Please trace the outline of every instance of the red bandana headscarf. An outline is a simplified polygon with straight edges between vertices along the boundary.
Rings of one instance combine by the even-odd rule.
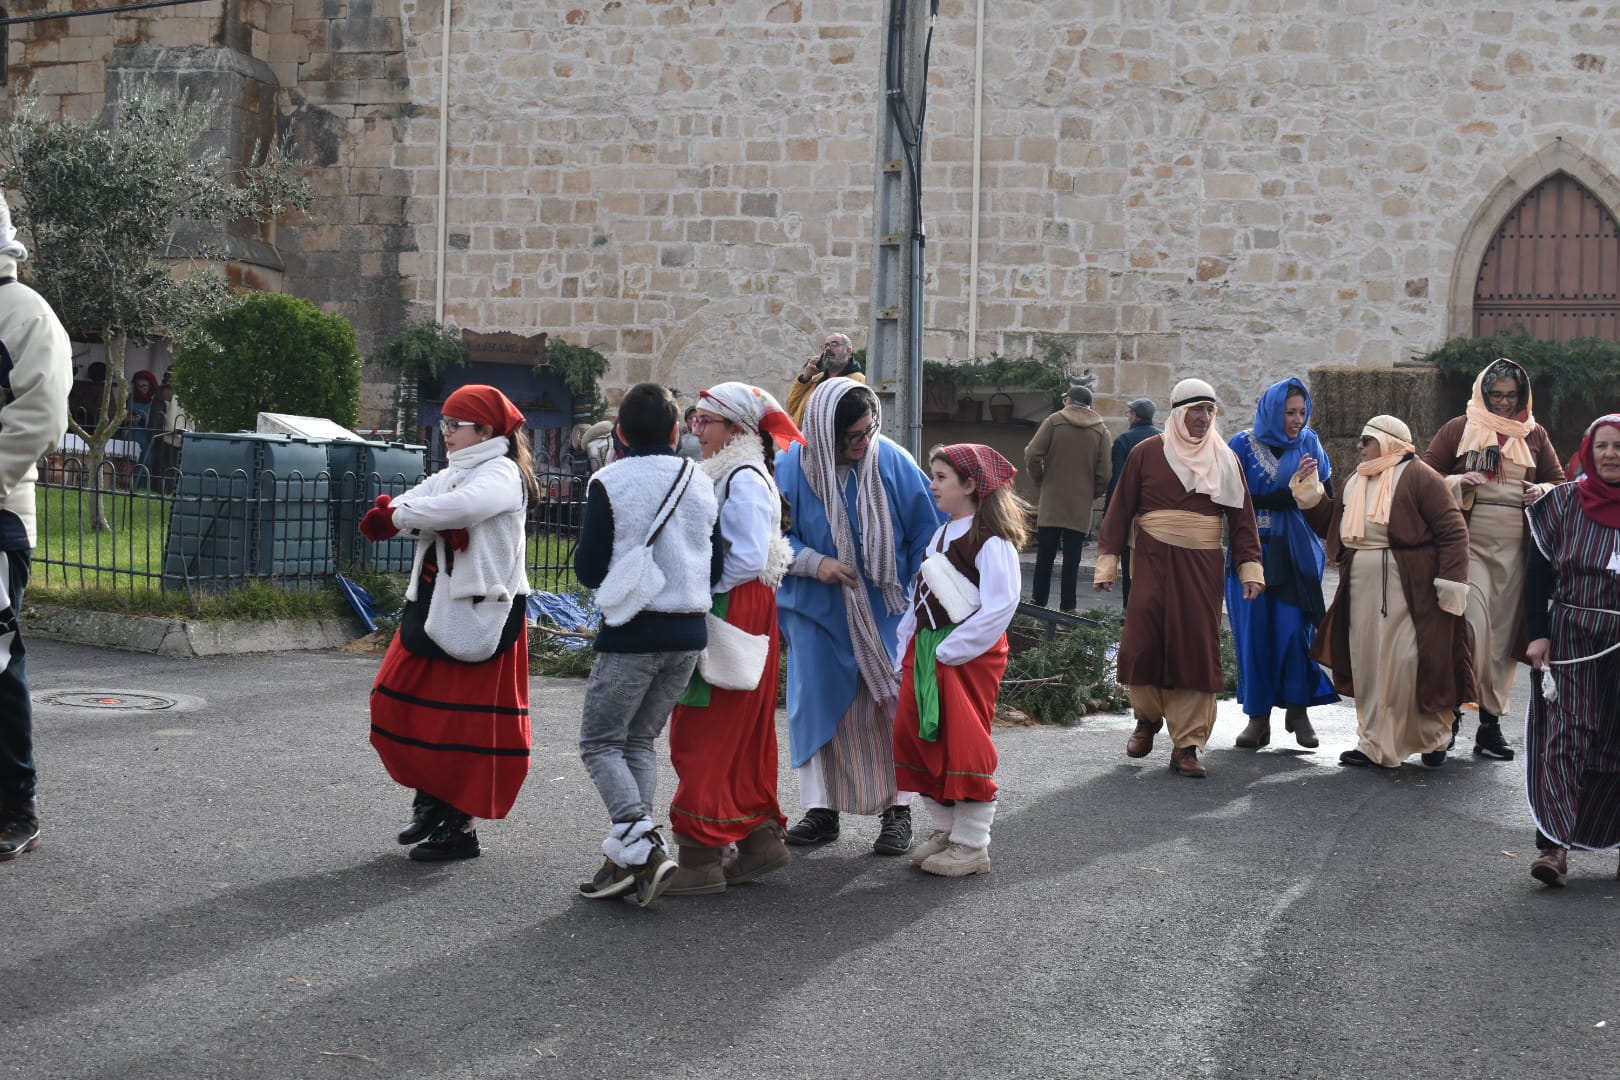
[[[471,421],[491,428],[498,435],[509,436],[524,425],[524,414],[499,390],[489,385],[473,384],[456,389],[445,401],[441,414],[447,418]]]
[[[1016,468],[1003,456],[991,447],[980,444],[952,444],[942,448],[942,452],[959,474],[972,478],[975,482],[975,495],[981,500],[999,488],[1011,482],[1017,473]]]
[[[1593,444],[1596,432],[1602,427],[1610,427],[1620,430],[1620,414],[1611,413],[1598,418],[1587,430],[1577,455],[1583,473],[1576,482],[1583,512],[1593,521],[1610,528],[1620,528],[1620,486],[1604,482],[1597,474]]]

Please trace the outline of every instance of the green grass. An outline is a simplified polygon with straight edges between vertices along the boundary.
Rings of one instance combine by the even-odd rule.
[[[156,586],[130,588],[86,587],[39,584],[31,581],[25,596],[27,604],[136,615],[259,621],[343,616],[351,610],[334,585],[314,590],[287,590],[262,581],[227,591],[191,594],[183,590],[160,591]]]
[[[118,490],[102,492],[103,507],[111,529],[102,532],[92,528],[91,494],[80,489],[42,486],[36,487],[37,536],[33,589],[54,586],[94,590],[155,588],[156,580],[143,577],[161,573],[169,516],[169,500],[159,495]]]

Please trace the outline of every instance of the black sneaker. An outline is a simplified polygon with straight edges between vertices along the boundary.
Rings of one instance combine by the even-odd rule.
[[[593,899],[604,899],[620,896],[631,891],[635,887],[634,870],[620,866],[607,857],[592,879],[579,883],[580,895]]]
[[[476,831],[468,827],[471,820],[469,815],[451,811],[450,816],[436,827],[428,840],[412,848],[408,855],[412,861],[429,862],[449,861],[478,857],[481,853]]]
[[[454,812],[453,808],[425,792],[417,791],[413,800],[411,818],[398,834],[397,839],[399,844],[408,846],[416,844],[428,838],[448,816]]]
[[[1474,754],[1502,761],[1510,761],[1514,759],[1515,753],[1506,740],[1501,730],[1499,721],[1493,719],[1489,722],[1482,718],[1475,737]]]
[[[1339,760],[1341,765],[1357,767],[1377,767],[1377,763],[1372,760],[1368,755],[1358,749],[1351,749],[1341,753]]]
[[[665,890],[677,869],[677,863],[666,854],[661,845],[655,844],[646,862],[634,870],[631,878],[634,889],[633,895],[628,895],[624,898],[642,908],[650,907]]]
[[[880,832],[873,846],[874,853],[884,855],[901,855],[909,851],[913,840],[912,820],[909,806],[896,805],[885,810],[882,815]]]
[[[1447,755],[1447,751],[1443,750],[1422,753],[1420,757],[1422,765],[1428,768],[1435,769],[1442,767],[1444,765]]]
[[[0,810],[0,861],[9,861],[38,847],[40,832],[38,817],[33,804],[29,802],[21,806],[10,806]]]
[[[839,816],[837,811],[823,808],[813,808],[807,812],[801,820],[785,832],[785,840],[787,844],[801,846],[815,845],[829,842],[837,839],[840,833]]]

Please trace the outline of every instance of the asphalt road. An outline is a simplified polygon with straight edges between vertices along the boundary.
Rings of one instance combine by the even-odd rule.
[[[1126,717],[1094,718],[1079,728],[1000,731],[1002,796],[990,875],[951,882],[869,853],[876,820],[847,818],[844,837],[760,883],[710,897],[667,899],[652,911],[576,897],[575,882],[599,863],[604,816],[574,750],[582,683],[537,681],[534,769],[512,818],[480,828],[484,857],[442,867],[411,864],[392,840],[407,806],[366,743],[366,697],[377,659],[349,654],[296,654],[181,661],[40,641],[31,644],[35,696],[73,689],[113,689],[181,697],[175,708],[138,712],[49,705],[38,716],[44,847],[0,868],[0,908],[5,917],[2,1077],[41,1078],[918,1077],[1614,1077],[1620,1074],[1620,890],[1614,854],[1576,854],[1571,888],[1548,891],[1527,877],[1533,851],[1519,764],[1496,764],[1461,753],[1436,772],[1409,765],[1390,775],[1337,767],[1337,753],[1353,744],[1353,711],[1343,706],[1315,710],[1322,749],[1232,750],[1242,719],[1224,704],[1204,782],[1169,774],[1165,746],[1140,763],[1123,756]],[[796,812],[796,784],[784,771],[784,801]]]

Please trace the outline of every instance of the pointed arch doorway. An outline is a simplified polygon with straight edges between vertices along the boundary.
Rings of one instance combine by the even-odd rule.
[[[1522,326],[1534,339],[1560,341],[1589,336],[1620,341],[1620,223],[1588,188],[1561,170],[1540,181],[1507,212],[1485,250],[1474,284],[1472,335],[1484,338]]]

